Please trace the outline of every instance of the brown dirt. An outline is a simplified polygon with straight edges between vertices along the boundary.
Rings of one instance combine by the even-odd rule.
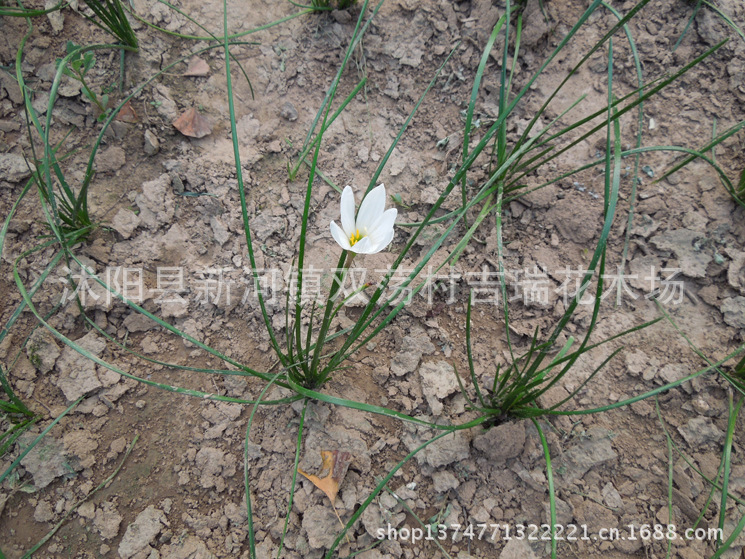
[[[36,323],[27,311],[0,348],[0,357],[18,394],[43,417],[34,435],[65,409],[71,394],[88,393],[84,402],[49,434],[46,454],[35,455],[0,490],[0,546],[8,558],[19,557],[116,468],[136,434],[140,438],[118,475],[68,518],[39,557],[249,557],[242,460],[249,407],[177,394],[104,372],[41,333],[11,367],[19,346]],[[219,49],[202,56],[211,68],[205,77],[183,77],[184,63],[134,97],[137,123],[117,123],[101,150],[90,195],[91,215],[103,225],[75,253],[100,274],[115,265],[142,269],[149,292],[142,306],[222,353],[255,370],[267,371],[275,364],[256,304],[241,304],[247,259],[233,159],[223,59]],[[401,221],[420,220],[458,164],[465,108],[481,51],[499,11],[487,0],[465,2],[392,0],[385,3],[340,83],[340,97],[366,76],[366,87],[326,134],[319,169],[336,184],[363,187],[436,70],[459,39],[462,43],[428,96],[381,177],[390,194],[399,194],[410,209],[398,208]],[[292,182],[287,175],[343,55],[358,11],[303,16],[249,37],[259,42],[233,51],[250,78],[253,91],[234,67],[233,77],[242,159],[259,268],[287,270],[295,257],[307,168]],[[718,361],[743,342],[742,312],[745,218],[705,163],[694,163],[661,184],[642,174],[626,273],[640,275],[618,307],[605,300],[595,336],[597,341],[659,315],[642,277],[651,268],[680,268],[686,297],[666,309],[705,356]],[[692,526],[709,493],[701,478],[677,455],[674,460],[673,518],[668,521],[668,449],[651,399],[593,416],[556,417],[544,423],[556,474],[559,522],[598,529],[673,523],[678,533]],[[465,300],[476,274],[496,271],[495,225],[487,219],[459,262],[455,304],[417,299],[323,388],[326,393],[448,423],[462,423],[475,417],[447,374],[465,371]],[[389,484],[421,520],[449,523],[541,524],[548,521],[548,493],[543,454],[535,427],[529,421],[458,433],[404,465]],[[720,131],[743,119],[745,46],[709,9],[702,9],[677,51],[671,50],[692,12],[689,3],[652,1],[632,26],[647,80],[672,71],[726,36],[734,37],[724,48],[645,105],[645,145],[702,146],[711,136],[713,121]],[[601,227],[603,175],[592,170],[513,201],[505,215],[508,271],[546,269],[551,292],[562,285],[562,270],[586,267]],[[388,470],[433,433],[385,417],[314,403],[307,415],[299,467],[316,473],[323,449],[338,448],[355,456],[335,505],[343,521],[349,518]],[[262,406],[250,432],[249,467],[258,557],[275,557],[284,525],[301,405]],[[623,340],[624,349],[578,396],[575,407],[590,408],[617,402],[697,371],[705,365],[668,323],[662,322]],[[707,476],[715,476],[727,424],[728,384],[709,374],[659,396],[659,408],[676,443]],[[49,322],[72,341],[86,338],[104,360],[139,378],[201,392],[252,399],[264,385],[245,376],[211,376],[148,362],[87,331],[76,305],[68,302]],[[84,304],[88,315],[111,336],[150,359],[192,367],[236,369],[104,297]],[[326,496],[299,478],[282,557],[321,558],[340,527]],[[515,86],[519,90],[583,11],[585,2],[546,2],[548,25],[530,1]],[[36,18],[23,69],[37,96],[50,87],[42,67],[63,54],[66,39],[85,44],[106,38],[68,8],[62,32],[54,32],[46,18]],[[614,21],[604,12],[594,17],[518,106],[516,129],[523,127],[574,64]],[[3,325],[21,300],[12,275],[13,260],[44,233],[38,199],[29,195],[12,222],[2,257]],[[125,57],[125,90],[143,82],[167,62],[188,54],[193,45],[137,25],[142,52]],[[501,305],[480,304],[474,310],[474,360],[482,381],[508,356]],[[338,254],[327,224],[338,217],[338,194],[318,179],[308,237],[308,263],[320,270],[334,267]],[[373,545],[378,526],[417,527],[416,520],[388,493],[375,499],[338,553],[341,557]],[[58,101],[53,135],[68,150],[89,146],[100,129],[89,102],[77,94]],[[588,95],[579,111],[597,110],[606,100],[606,53],[598,52],[569,83],[546,114],[552,119],[581,95]],[[465,538],[441,542],[451,557],[545,557],[548,543]],[[546,305],[524,304],[520,292],[511,304],[513,343],[526,349],[535,329],[548,334],[564,310],[560,295]],[[665,557],[664,541],[562,542],[560,557]],[[2,152],[30,154],[18,95],[3,76],[0,91]],[[232,33],[293,13],[290,3],[251,0],[228,6]],[[526,180],[531,187],[602,155],[605,139],[597,136]],[[386,541],[357,558],[441,557],[433,542]],[[583,358],[542,404],[558,402],[619,345],[608,345]],[[479,99],[479,117],[486,125],[495,118],[500,48],[495,48]],[[194,106],[212,123],[212,134],[198,140],[185,138],[172,128],[173,117]],[[623,181],[619,215],[611,234],[608,270],[621,265],[631,174]],[[183,306],[158,302],[158,268],[184,269]],[[616,96],[632,93],[636,82],[628,45],[620,36],[615,42]],[[134,6],[146,19],[186,34],[198,30],[157,3],[141,0]],[[745,165],[740,134],[717,148],[717,162],[734,178]],[[179,6],[217,34],[222,26],[221,5],[184,1]],[[232,300],[204,301],[204,280],[220,269],[235,283]],[[6,18],[0,40],[0,61],[10,66],[25,26]],[[91,81],[99,89],[117,81],[118,57],[100,53]],[[730,491],[743,497],[742,417],[736,426]],[[41,314],[50,311],[64,291],[60,268],[35,300]],[[712,555],[714,542],[674,541],[671,555],[685,559]],[[19,274],[28,287],[53,254],[46,250],[22,261]],[[399,226],[391,250],[364,260],[369,270],[387,267],[409,234]],[[641,163],[659,176],[674,158],[670,153],[645,154]],[[65,163],[69,177],[79,184],[88,156],[83,148]],[[0,180],[3,217],[23,185]],[[734,0],[722,0],[719,7],[744,27],[745,8]],[[569,331],[581,337],[591,320],[586,307],[570,322]],[[59,457],[55,479],[41,489],[35,469],[51,465]],[[624,141],[631,148],[637,124],[632,113],[623,118]],[[270,308],[276,329],[284,326],[283,293]],[[159,152],[149,156],[143,148],[146,130],[159,139]],[[353,305],[339,319],[343,327],[360,314]],[[714,504],[703,525],[718,524]],[[471,173],[475,182],[487,176],[480,166]],[[81,374],[98,385],[83,391]],[[0,461],[3,472],[20,447]],[[402,268],[414,267],[418,246]],[[727,557],[739,557],[742,540]],[[288,396],[279,388],[268,397]]]

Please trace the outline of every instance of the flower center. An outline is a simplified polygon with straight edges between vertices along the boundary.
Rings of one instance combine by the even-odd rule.
[[[361,240],[362,236],[358,228],[355,233],[353,233],[350,237],[350,245],[353,246],[359,241]]]

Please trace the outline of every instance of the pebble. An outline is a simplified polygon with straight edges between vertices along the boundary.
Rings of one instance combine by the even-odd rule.
[[[65,346],[55,366],[59,372],[59,376],[57,380],[57,385],[63,392],[69,403],[81,397],[104,386],[102,379],[98,375],[95,363],[72,348]],[[106,346],[106,342],[92,331],[76,341],[78,345],[95,356],[100,357]]]
[[[556,471],[565,472],[560,476],[566,481],[573,481],[581,478],[592,468],[599,465],[615,461],[618,457],[611,445],[608,432],[601,428],[592,428],[587,431],[588,437],[566,451],[558,461]]]
[[[151,505],[138,515],[135,521],[129,525],[119,545],[118,550],[121,559],[128,559],[138,554],[143,551],[149,551],[150,544],[153,542],[164,526],[168,526],[168,522],[163,512]]]
[[[499,559],[538,559],[526,539],[511,538],[507,543],[499,556]]]
[[[420,462],[423,461],[434,467],[441,467],[465,459],[469,456],[469,446],[467,437],[464,431],[460,430],[433,443],[417,454],[417,458]]]
[[[124,149],[118,146],[112,146],[104,150],[101,150],[97,153],[95,158],[96,170],[101,173],[113,172],[118,170],[126,164],[126,155]]]
[[[150,130],[146,130],[144,134],[144,151],[146,155],[151,156],[156,154],[160,150],[160,146],[159,141],[156,135]]]
[[[473,446],[482,452],[494,463],[503,463],[507,460],[519,456],[522,452],[525,444],[526,434],[524,423],[521,421],[516,422],[507,423],[493,427],[484,433],[474,438]]]
[[[313,506],[306,510],[303,516],[302,525],[307,534],[308,542],[311,548],[315,549],[326,548],[330,547],[336,538],[337,526],[338,521],[334,513],[326,502],[325,504]]]
[[[133,212],[127,209],[121,209],[115,216],[112,221],[112,227],[125,239],[129,239],[141,222],[141,218]]]
[[[619,493],[613,485],[613,484],[609,482],[603,487],[601,492],[605,503],[607,506],[613,509],[621,509],[623,506],[623,501]]]
[[[0,176],[2,176],[4,180],[15,183],[19,182],[27,178],[32,174],[29,168],[30,163],[27,164],[26,159],[21,155],[10,153],[6,153],[4,154],[0,154]]]
[[[720,309],[723,314],[724,322],[731,326],[741,329],[745,329],[745,297],[740,296],[724,299]]]
[[[451,394],[457,392],[459,388],[453,367],[448,363],[444,361],[430,363],[423,363],[419,370],[422,392],[430,407],[434,415],[438,415],[442,414],[444,407],[442,400]]]
[[[287,101],[282,106],[280,110],[280,116],[285,119],[292,122],[298,119],[298,112],[294,105],[291,102]]]
[[[700,447],[710,443],[717,443],[723,439],[723,432],[715,426],[710,418],[701,417],[697,417],[692,419],[684,426],[679,427],[678,430],[688,444],[694,447]]]
[[[702,278],[706,276],[706,268],[713,258],[701,248],[705,239],[704,234],[688,229],[683,228],[675,230],[671,230],[651,238],[651,243],[661,250],[673,252],[677,258],[682,274],[694,278]]]
[[[433,473],[432,477],[434,488],[437,493],[443,493],[451,489],[456,489],[460,484],[459,480],[450,472],[446,470]]]

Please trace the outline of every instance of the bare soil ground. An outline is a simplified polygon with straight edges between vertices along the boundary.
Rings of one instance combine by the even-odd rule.
[[[0,487],[0,544],[8,558],[20,557],[89,492],[113,473],[136,435],[134,450],[114,479],[74,511],[38,557],[248,557],[243,458],[249,406],[194,398],[127,379],[87,360],[38,329],[11,369],[18,348],[37,322],[27,311],[0,349],[0,357],[19,396],[44,418],[31,435],[37,434],[79,396],[87,396]],[[204,343],[256,370],[268,371],[275,363],[254,297],[243,300],[248,262],[235,175],[222,52],[218,48],[201,55],[210,68],[204,76],[183,77],[187,64],[178,65],[134,97],[134,122],[115,122],[96,160],[97,173],[90,192],[91,214],[102,226],[76,252],[95,272],[140,270],[144,279],[143,307]],[[420,220],[458,166],[465,108],[481,52],[502,7],[488,0],[390,0],[384,4],[340,83],[345,96],[363,76],[367,85],[326,133],[319,170],[335,184],[363,188],[415,103],[451,49],[461,41],[381,175],[389,193],[401,195],[400,222]],[[742,343],[745,330],[745,217],[705,163],[694,163],[662,182],[653,182],[674,159],[671,153],[645,154],[625,274],[631,276],[616,305],[617,284],[603,305],[596,335],[598,340],[660,315],[649,294],[674,271],[683,296],[666,309],[694,344],[715,361]],[[235,97],[244,176],[259,268],[277,270],[270,307],[275,328],[284,328],[284,276],[295,257],[307,168],[290,182],[287,175],[345,51],[359,11],[303,15],[247,38],[258,42],[233,49],[252,85],[234,68]],[[652,399],[593,416],[555,417],[546,422],[556,479],[559,524],[585,526],[590,539],[560,543],[560,557],[665,557],[667,542],[638,537],[642,525],[673,524],[678,534],[693,526],[710,493],[698,474],[677,453],[673,458],[672,518],[668,514],[668,447]],[[397,472],[389,486],[407,506],[385,492],[366,511],[338,554],[344,557],[374,545],[379,527],[419,527],[415,518],[449,524],[541,525],[549,520],[546,466],[536,429],[528,421],[458,432],[421,452]],[[466,372],[465,305],[469,289],[495,276],[495,224],[486,220],[454,270],[453,296],[418,297],[324,389],[327,393],[453,424],[473,419],[453,375]],[[720,131],[745,118],[745,45],[710,9],[702,9],[677,50],[672,50],[693,10],[688,1],[652,1],[632,26],[647,80],[669,73],[728,36],[730,43],[645,105],[644,144],[700,146],[711,138],[713,122]],[[549,333],[565,308],[564,289],[587,264],[601,227],[603,175],[591,170],[512,201],[506,214],[507,263],[516,289],[511,308],[513,342],[526,349],[535,330]],[[238,398],[255,399],[263,384],[246,376],[211,376],[166,366],[226,368],[221,361],[107,297],[94,285],[84,298],[84,311],[125,350],[85,326],[79,308],[71,301],[49,319],[55,328],[110,364],[149,381]],[[392,466],[434,433],[392,420],[330,405],[312,404],[306,418],[300,466],[306,473],[320,470],[322,450],[346,450],[354,456],[335,506],[345,522]],[[248,450],[258,557],[276,557],[288,503],[300,405],[262,406],[251,431]],[[668,322],[662,322],[623,340],[624,350],[577,395],[576,407],[589,408],[610,404],[679,379],[706,366]],[[727,423],[728,386],[719,376],[705,375],[659,396],[659,409],[673,438],[699,470],[715,478]],[[327,498],[306,479],[299,479],[281,557],[321,558],[339,531],[339,522]],[[38,17],[24,57],[24,73],[43,107],[53,64],[69,39],[81,44],[108,39],[78,15],[65,9],[63,23]],[[583,1],[545,1],[546,21],[535,2],[529,0],[515,80],[520,89],[586,8]],[[82,179],[89,146],[100,129],[94,111],[72,83],[55,107],[53,138],[75,154],[64,163],[73,181]],[[509,134],[515,137],[570,69],[615,20],[609,12],[599,12],[531,89]],[[15,259],[45,233],[37,198],[27,196],[10,228],[1,262],[2,324],[21,300],[11,272]],[[307,242],[309,259],[323,284],[339,255],[327,226],[339,213],[339,194],[318,178]],[[501,301],[474,306],[474,354],[477,376],[486,380],[508,356]],[[195,46],[137,24],[142,51],[124,58],[125,92]],[[490,538],[491,529],[482,538],[457,535],[439,543],[453,557],[546,557],[550,548],[545,540]],[[599,109],[606,101],[606,53],[598,51],[562,91],[547,115],[553,118],[583,94],[582,112]],[[0,152],[30,156],[19,92],[4,70],[0,74]],[[240,32],[295,12],[290,3],[249,0],[228,5],[231,32]],[[598,135],[526,180],[530,188],[603,155],[606,139]],[[387,540],[355,556],[368,559],[444,556],[433,541]],[[584,358],[542,403],[559,402],[619,346],[610,344]],[[477,108],[484,127],[496,117],[500,46],[489,61]],[[137,14],[172,31],[202,34],[185,18],[154,2],[135,0]],[[623,207],[611,234],[608,271],[621,263],[632,177],[630,161],[621,194]],[[637,81],[628,45],[619,35],[614,45],[617,96],[633,93]],[[215,33],[222,33],[222,4],[184,0],[176,5]],[[212,133],[198,140],[180,135],[171,122],[193,106],[211,123]],[[717,148],[716,161],[734,178],[745,165],[741,135]],[[25,23],[0,20],[0,61],[11,66]],[[118,56],[100,53],[90,79],[99,90],[117,84]],[[730,491],[742,497],[745,483],[741,417],[736,427]],[[61,267],[34,300],[42,314],[51,310],[66,290]],[[363,261],[372,278],[391,263],[410,232],[399,226],[391,249]],[[691,559],[711,556],[713,542],[675,539],[670,556]],[[0,176],[0,208],[4,217],[23,185],[23,172]],[[18,274],[28,286],[52,256],[49,248],[21,261]],[[530,302],[518,281],[539,272],[548,299]],[[738,25],[745,26],[745,7],[735,0],[717,3]],[[623,119],[624,141],[632,148],[637,122],[632,112]],[[591,320],[587,306],[569,326],[580,337]],[[591,537],[604,528],[618,528],[623,539],[604,541]],[[717,527],[717,498],[698,527]],[[352,304],[339,319],[341,327],[355,321],[360,307]],[[426,245],[423,241],[402,267],[410,270]],[[0,463],[3,472],[21,449],[20,445]],[[745,537],[726,556],[740,558]],[[481,167],[473,171],[474,182],[487,175]]]

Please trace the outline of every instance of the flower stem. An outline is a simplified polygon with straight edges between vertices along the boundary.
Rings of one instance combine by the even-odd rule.
[[[344,270],[349,269],[357,253],[348,250],[346,260],[344,266]]]

